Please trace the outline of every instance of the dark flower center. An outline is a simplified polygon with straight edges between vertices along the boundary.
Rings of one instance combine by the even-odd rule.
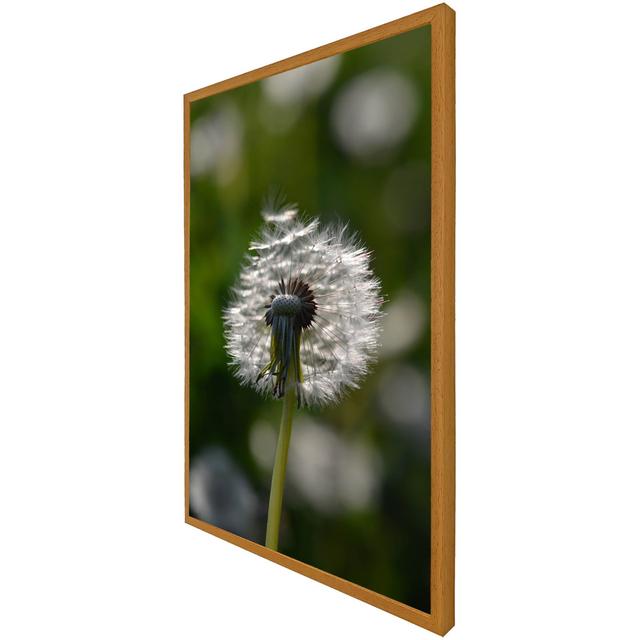
[[[272,299],[270,307],[273,315],[292,316],[296,316],[302,309],[302,302],[298,296],[287,294],[278,294]]]
[[[278,284],[277,293],[271,295],[271,302],[266,307],[265,321],[268,326],[273,326],[274,317],[283,317],[292,318],[295,329],[306,329],[310,327],[316,315],[317,306],[314,294],[309,285],[300,279],[296,278],[285,283],[282,278]]]
[[[300,359],[300,348],[302,331],[308,329],[312,324],[316,315],[317,306],[314,294],[307,283],[299,279],[289,279],[287,283],[281,278],[275,293],[271,295],[271,302],[266,305],[265,322],[271,329],[271,337],[270,360],[258,375],[258,380],[265,376],[270,376],[273,380],[273,392],[276,397],[283,397],[287,386],[287,379],[297,385],[298,405],[301,400],[299,384],[304,381]]]

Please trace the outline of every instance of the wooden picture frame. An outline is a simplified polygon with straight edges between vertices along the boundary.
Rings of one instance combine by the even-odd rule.
[[[186,523],[434,632],[443,636],[454,624],[455,395],[454,390],[454,222],[455,200],[455,102],[454,76],[455,12],[444,3],[394,21],[189,93],[184,96],[184,190],[185,312],[185,519]],[[190,110],[193,102],[297,67],[389,38],[426,25],[431,27],[431,168],[431,507],[431,565],[430,578],[431,590],[430,613],[422,611],[304,563],[191,516],[189,509],[189,443],[190,229]]]

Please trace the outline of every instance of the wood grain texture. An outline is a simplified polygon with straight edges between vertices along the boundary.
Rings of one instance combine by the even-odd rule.
[[[454,624],[455,522],[455,323],[454,317],[455,260],[455,12],[444,3],[383,25],[189,93],[184,95],[184,190],[185,356],[185,522],[245,549],[443,636]],[[429,614],[209,524],[189,515],[189,278],[190,160],[190,103],[258,80],[427,25],[431,25],[432,59],[432,85],[431,268],[431,440],[431,610]]]
[[[432,24],[432,268],[431,276],[432,366],[431,380],[432,442],[432,530],[431,603],[433,630],[443,635],[454,625],[455,522],[455,249],[455,13],[446,7]]]

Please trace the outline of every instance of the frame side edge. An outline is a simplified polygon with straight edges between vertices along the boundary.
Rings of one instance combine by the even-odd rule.
[[[455,12],[446,5],[439,5],[436,19],[432,23],[432,279],[432,471],[432,533],[431,608],[436,632],[444,636],[455,624],[455,388],[455,130]]]
[[[185,350],[184,357],[184,478],[184,515],[186,523],[189,514],[189,350],[190,342],[189,338],[190,290],[190,102],[186,94],[183,99],[184,135],[183,143],[184,163],[184,346]]]

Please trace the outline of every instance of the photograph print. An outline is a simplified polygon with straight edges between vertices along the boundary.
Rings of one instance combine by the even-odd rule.
[[[262,72],[191,94],[186,111],[187,221],[187,522],[292,568],[311,567],[337,577],[342,585],[353,584],[429,615],[431,608],[431,390],[431,353],[432,25],[423,25],[280,72]]]

